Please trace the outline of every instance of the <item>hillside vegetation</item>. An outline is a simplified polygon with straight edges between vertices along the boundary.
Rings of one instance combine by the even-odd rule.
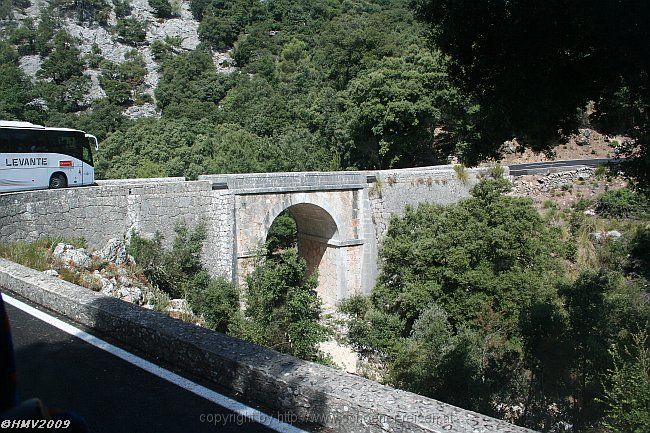
[[[392,220],[381,253],[379,280],[370,297],[356,296],[343,302],[342,311],[350,315],[348,341],[366,358],[369,372],[392,385],[546,432],[642,432],[650,429],[650,375],[648,330],[650,325],[648,286],[650,220],[648,200],[626,189],[604,193],[595,204],[581,200],[561,211],[551,207],[540,215],[530,199],[502,195],[511,187],[504,179],[493,179],[475,186],[469,199],[447,206],[423,204]]]
[[[113,1],[107,0],[38,2],[38,9],[27,0],[3,0],[0,49],[0,117],[63,126],[74,126],[93,132],[103,140],[98,166],[99,177],[183,175],[193,178],[202,173],[261,171],[407,167],[445,162],[453,155],[470,164],[496,155],[502,142],[516,137],[540,149],[565,138],[579,126],[594,124],[605,132],[627,134],[634,139],[624,152],[641,155],[645,164],[630,173],[643,176],[647,169],[647,152],[637,144],[647,141],[648,126],[647,59],[637,49],[647,35],[639,26],[629,26],[648,14],[646,4],[635,16],[610,14],[618,20],[604,20],[602,15],[616,6],[586,9],[575,15],[606,24],[618,37],[606,38],[609,51],[599,50],[604,37],[590,25],[577,30],[567,24],[562,38],[551,39],[543,27],[556,15],[564,20],[570,12],[552,2],[539,11],[526,2],[477,4],[397,0],[269,0]],[[514,67],[532,55],[526,46],[549,46],[530,61]],[[596,111],[585,111],[588,101],[595,101]],[[610,62],[615,68],[594,68],[594,56],[600,67]],[[568,50],[565,57],[554,58],[552,53]],[[546,72],[539,72],[538,62],[545,62]],[[628,51],[613,49],[627,42]],[[501,42],[509,52],[498,54]],[[516,30],[531,23],[529,31]]]

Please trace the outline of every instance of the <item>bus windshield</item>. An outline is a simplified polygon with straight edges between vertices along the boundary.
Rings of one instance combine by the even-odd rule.
[[[71,132],[67,131],[47,131],[47,152],[56,153],[72,156],[83,161],[93,166],[92,156],[88,139],[84,133],[75,131]]]

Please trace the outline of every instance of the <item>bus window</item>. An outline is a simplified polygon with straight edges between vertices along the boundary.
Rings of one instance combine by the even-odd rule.
[[[0,128],[0,153],[8,153],[10,152],[9,147],[9,133],[8,135],[9,130],[6,130],[2,128]]]
[[[29,130],[7,129],[2,128],[0,131],[0,152],[5,153],[33,153],[46,152],[47,148],[45,136],[42,131],[34,130]]]
[[[49,151],[53,153],[58,153],[74,157],[78,159],[82,159],[82,149],[84,146],[84,142],[87,141],[82,133],[63,131],[53,131],[48,133]]]

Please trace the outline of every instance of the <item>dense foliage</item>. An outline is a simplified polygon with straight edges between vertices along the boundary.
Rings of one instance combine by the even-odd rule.
[[[158,234],[152,239],[143,238],[136,233],[132,234],[128,250],[142,269],[149,282],[173,298],[185,298],[194,313],[203,316],[208,327],[225,333],[235,319],[239,304],[239,293],[235,286],[222,278],[211,278],[204,269],[200,260],[203,241],[205,240],[205,226],[199,225],[191,231],[184,222],[179,222],[175,229],[176,235],[171,249],[166,250],[162,244],[163,238]]]
[[[244,136],[251,147],[242,149],[236,160],[260,160],[249,167],[238,167],[235,171],[260,170],[271,171],[286,170],[405,167],[446,161],[448,154],[464,149],[473,138],[472,118],[478,107],[456,90],[447,77],[447,59],[427,48],[422,27],[415,21],[406,1],[319,1],[306,4],[292,0],[255,1],[247,0],[192,0],[191,11],[200,22],[199,34],[203,44],[190,53],[179,49],[180,40],[157,40],[150,46],[159,65],[160,81],[155,93],[157,107],[163,117],[133,124],[110,114],[103,125],[100,116],[94,115],[96,104],[106,111],[119,113],[124,106],[149,102],[143,86],[142,63],[133,56],[120,65],[102,60],[99,50],[81,57],[75,40],[61,30],[60,13],[66,13],[62,3],[45,9],[37,25],[30,19],[5,30],[12,45],[5,48],[21,54],[40,53],[45,60],[42,77],[56,81],[38,81],[36,86],[23,85],[29,80],[20,72],[15,55],[2,59],[3,87],[11,89],[12,103],[3,108],[3,118],[29,120],[56,126],[93,126],[92,132],[106,140],[104,148],[123,147],[125,138],[142,137],[147,142],[156,143],[157,129],[152,123],[167,124],[187,119]],[[115,2],[117,25],[111,29],[117,39],[131,45],[146,44],[144,25],[131,15],[127,2]],[[110,150],[101,157],[107,164],[98,168],[99,177],[133,176],[135,172],[171,174],[168,164],[145,157],[147,170],[122,169]],[[100,84],[108,97],[91,104],[85,97],[89,88],[87,78],[79,73],[88,67],[100,70]],[[231,49],[238,69],[230,75],[216,72],[211,49]],[[191,162],[185,161],[172,172],[192,177],[231,168],[206,164],[197,171],[190,170]],[[168,14],[167,1],[152,0],[152,6],[161,16]],[[256,155],[268,146],[270,155]],[[205,151],[216,154],[222,150],[214,147]],[[111,137],[115,130],[122,134]]]
[[[411,0],[420,18],[429,25],[432,45],[452,57],[450,72],[458,82],[481,106],[480,118],[477,122],[481,135],[476,150],[478,154],[489,154],[500,143],[516,135],[538,146],[546,146],[560,135],[574,131],[585,114],[590,117],[589,121],[605,132],[627,134],[637,139],[641,149],[629,149],[628,153],[643,156],[630,168],[642,183],[647,185],[649,163],[647,144],[650,139],[650,61],[646,50],[650,43],[650,31],[645,23],[650,22],[650,4],[644,0],[603,0],[596,2],[554,0],[542,2],[530,0],[501,1]],[[595,102],[595,110],[592,114],[583,112],[589,101]]]
[[[251,274],[247,276],[246,297],[246,308],[235,332],[236,335],[262,345],[309,360],[319,360],[321,356],[317,345],[326,339],[328,331],[320,322],[321,302],[316,293],[317,281],[316,275],[306,276],[306,264],[294,248],[281,252],[268,254],[259,260]]]
[[[179,49],[180,41],[158,40],[150,44],[162,78],[154,96],[163,118],[151,122],[171,122],[182,119],[201,120],[249,134],[258,142],[281,143],[283,162],[268,165],[265,170],[331,169],[407,167],[445,162],[452,154],[471,164],[493,154],[502,142],[516,136],[537,147],[554,143],[559,129],[564,137],[585,120],[607,132],[628,134],[642,144],[648,141],[648,57],[642,54],[648,43],[648,6],[635,0],[634,7],[623,7],[615,0],[599,4],[547,2],[540,6],[534,1],[484,2],[410,0],[319,0],[306,3],[294,0],[191,0],[189,9],[198,21],[201,44],[193,53]],[[29,86],[13,60],[2,59],[3,88],[18,89],[2,109],[2,116],[61,126],[93,125],[107,138],[116,128],[126,135],[131,124],[109,115],[104,126],[99,116],[87,123],[78,119],[94,115],[87,100],[88,82],[76,70],[101,65],[101,52],[80,59],[73,40],[60,33],[61,17],[69,16],[86,25],[96,23],[107,26],[117,39],[132,45],[148,44],[144,25],[133,16],[127,1],[113,1],[117,25],[110,29],[104,18],[112,6],[104,0],[73,2],[63,0],[46,7],[38,21],[27,19],[6,27],[4,36],[21,55],[39,53],[45,59],[43,77],[58,79]],[[140,82],[127,79],[115,68],[103,68],[100,82],[113,109],[153,101]],[[645,188],[649,162],[647,146],[630,144],[623,152],[639,157],[624,167]],[[213,50],[231,50],[236,71],[229,74],[215,72]],[[149,0],[155,14],[163,20],[174,15],[174,5],[167,0]],[[123,171],[98,169],[99,177],[132,175],[132,170]],[[167,173],[168,168],[152,160],[148,172]],[[589,100],[595,103],[593,112],[584,110]],[[305,165],[303,155],[316,155]],[[214,172],[212,167],[203,166],[202,173]],[[182,175],[195,176],[197,172],[181,171]],[[112,166],[118,165],[110,158],[104,159]]]
[[[385,367],[383,379],[394,385],[484,413],[491,413],[543,431],[553,431],[562,421],[573,425],[574,431],[587,431],[603,420],[606,412],[619,410],[601,400],[610,392],[624,392],[619,388],[610,390],[606,373],[617,365],[611,352],[634,344],[634,334],[645,331],[650,323],[650,307],[646,300],[648,281],[641,270],[647,261],[647,217],[626,230],[625,239],[588,245],[595,249],[595,264],[581,268],[574,277],[566,273],[564,262],[576,262],[583,252],[570,247],[592,222],[581,212],[572,213],[563,224],[544,219],[527,199],[504,196],[509,184],[503,179],[487,179],[473,188],[471,198],[450,206],[421,205],[392,220],[381,253],[381,276],[370,297],[351,298],[341,308],[351,316],[349,340],[361,352]],[[617,363],[637,362],[622,354]]]
[[[203,318],[209,328],[309,360],[323,361],[318,344],[326,339],[329,330],[320,322],[321,302],[316,293],[317,275],[306,276],[306,262],[299,256],[295,247],[295,224],[290,217],[283,215],[273,231],[278,240],[269,243],[266,254],[261,253],[247,279],[243,292],[232,283],[222,278],[211,278],[201,264],[201,253],[206,234],[203,224],[190,230],[182,220],[175,228],[176,235],[171,248],[165,248],[160,233],[151,240],[132,233],[128,250],[149,282],[172,298],[185,298],[194,313]],[[245,309],[240,310],[240,297],[245,305]]]

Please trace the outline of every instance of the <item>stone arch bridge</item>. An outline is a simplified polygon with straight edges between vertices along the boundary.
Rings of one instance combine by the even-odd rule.
[[[406,206],[427,202],[446,204],[469,196],[469,190],[482,174],[479,169],[467,170],[468,177],[461,179],[450,165],[413,169],[360,172],[317,172],[213,175],[201,176],[196,182],[177,178],[98,181],[99,186],[0,194],[0,242],[30,241],[49,236],[80,237],[86,239],[89,247],[99,248],[111,238],[127,237],[134,230],[145,236],[160,232],[169,244],[173,239],[173,227],[181,219],[192,225],[202,223],[206,225],[207,235],[202,254],[205,266],[214,275],[219,275],[241,283],[249,270],[275,218],[286,209],[296,221],[298,232],[298,249],[311,271],[318,269],[319,281],[318,293],[328,306],[355,293],[368,293],[374,285],[377,272],[377,253],[391,216],[402,214]]]

